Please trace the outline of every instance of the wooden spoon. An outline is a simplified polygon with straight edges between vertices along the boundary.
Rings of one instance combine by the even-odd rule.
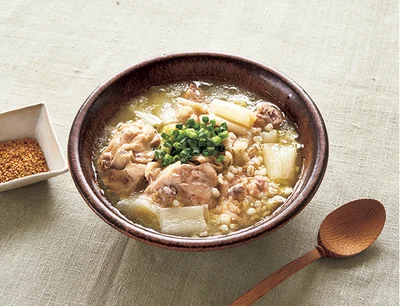
[[[320,227],[318,237],[318,244],[315,249],[307,253],[286,265],[262,281],[232,303],[231,306],[244,305],[250,305],[283,281],[288,278],[296,272],[322,257],[329,258],[346,258],[358,254],[367,248],[375,241],[382,231],[386,218],[385,208],[379,201],[371,199],[360,199],[348,203],[331,212],[323,221]]]

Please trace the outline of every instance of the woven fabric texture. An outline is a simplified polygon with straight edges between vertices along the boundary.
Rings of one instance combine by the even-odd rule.
[[[399,6],[397,1],[344,1],[299,0],[265,1],[222,1],[68,0],[0,0],[0,112],[39,102],[46,102],[59,141],[65,153],[70,126],[79,108],[90,93],[102,82],[123,68],[149,58],[171,52],[207,50],[232,53],[254,59],[275,67],[297,81],[313,98],[326,122],[330,143],[329,165],[322,185],[309,205],[294,219],[282,228],[255,242],[227,250],[202,253],[185,253],[155,248],[125,237],[102,221],[90,210],[78,193],[69,172],[44,182],[0,194],[0,305],[226,305],[277,269],[313,248],[315,244],[319,225],[326,215],[339,206],[353,199],[370,197],[382,201],[387,211],[387,222],[382,234],[373,246],[358,256],[344,260],[323,259],[296,274],[259,300],[256,305],[352,305],[394,306],[399,305],[399,54]]]

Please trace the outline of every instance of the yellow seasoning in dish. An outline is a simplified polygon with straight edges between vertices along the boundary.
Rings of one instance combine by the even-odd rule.
[[[0,143],[0,183],[2,183],[15,179],[35,174],[49,171],[44,155],[36,139],[32,138],[22,138],[24,139],[12,140]]]

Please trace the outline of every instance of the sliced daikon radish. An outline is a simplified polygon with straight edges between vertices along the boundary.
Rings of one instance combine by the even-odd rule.
[[[232,122],[234,122],[244,126],[248,128],[252,127],[257,118],[255,114],[250,110],[244,107],[237,105],[233,103],[217,99],[214,99],[210,105],[210,110],[217,115]]]
[[[176,98],[176,100],[179,104],[193,108],[196,112],[203,113],[205,109],[204,108],[202,103],[196,102],[180,97]]]
[[[172,235],[189,236],[208,230],[208,226],[205,217],[205,211],[209,212],[208,211],[208,205],[201,206],[196,206],[165,208],[160,208],[159,217],[161,232]]]
[[[277,130],[272,130],[269,132],[262,132],[260,135],[262,138],[263,143],[277,143],[279,139]]]
[[[163,124],[168,124],[172,122],[177,122],[176,113],[175,109],[173,104],[169,103],[165,103],[160,112],[159,116]]]
[[[263,147],[263,155],[264,163],[267,173],[268,177],[272,180],[284,181],[288,181],[293,180],[295,175],[297,150],[295,146],[291,145],[287,146],[281,146],[277,144],[264,144]]]
[[[215,120],[217,125],[220,126],[225,121],[228,127],[228,131],[232,132],[239,136],[241,136],[246,135],[249,131],[249,129],[243,126],[220,117],[212,113],[210,113],[210,119],[214,119]]]
[[[148,124],[154,126],[156,126],[160,124],[161,123],[161,119],[160,118],[156,116],[151,114],[138,111],[135,112],[135,113],[137,117],[138,117],[144,121]]]
[[[126,199],[119,201],[115,206],[119,211],[129,219],[133,221],[154,229],[159,229],[158,212],[160,208],[155,204],[151,200],[151,199],[145,196],[139,196]]]

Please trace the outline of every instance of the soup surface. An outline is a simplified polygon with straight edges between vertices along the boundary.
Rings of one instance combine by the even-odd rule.
[[[232,85],[196,81],[189,83],[181,83],[153,87],[139,95],[120,109],[109,121],[102,137],[98,141],[94,159],[98,182],[110,202],[123,214],[133,222],[166,234],[194,237],[202,237],[227,234],[249,226],[264,218],[268,218],[292,193],[302,167],[301,147],[295,124],[276,106],[247,91]]]

